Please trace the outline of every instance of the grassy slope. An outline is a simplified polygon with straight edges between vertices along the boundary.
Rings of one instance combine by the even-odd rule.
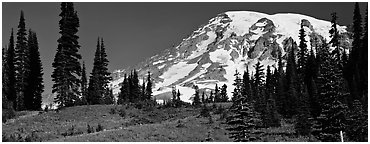
[[[95,105],[91,106],[80,106],[63,109],[59,113],[52,111],[17,119],[13,121],[2,124],[2,134],[7,135],[15,133],[22,135],[35,133],[40,141],[130,141],[155,141],[168,142],[172,141],[183,142],[197,142],[204,141],[209,137],[214,141],[228,142],[233,140],[228,137],[228,131],[224,129],[228,126],[224,124],[219,119],[220,115],[212,114],[214,123],[209,123],[209,118],[198,117],[200,109],[186,108],[155,109],[152,111],[145,111],[131,108],[126,110],[127,115],[123,118],[117,114],[108,114],[113,109],[118,109],[122,106],[104,105]],[[316,141],[315,139],[307,137],[298,137],[294,135],[294,126],[290,121],[282,120],[282,127],[263,129],[266,133],[261,136],[261,141]],[[93,133],[87,133],[87,124],[96,128],[99,123],[106,130]],[[64,137],[62,134],[69,131],[74,125],[74,132],[79,133],[72,136]],[[231,104],[224,103],[219,105],[226,107]],[[208,105],[212,108],[212,105]]]

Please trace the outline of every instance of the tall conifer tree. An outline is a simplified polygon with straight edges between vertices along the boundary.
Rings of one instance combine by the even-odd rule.
[[[66,107],[75,105],[75,101],[77,101],[79,96],[79,89],[81,72],[81,68],[79,60],[81,59],[81,55],[78,52],[80,46],[78,42],[78,38],[77,34],[79,25],[79,19],[77,13],[74,9],[73,3],[69,2],[70,3],[62,2],[61,5],[61,12],[59,15],[61,18],[59,22],[59,27],[61,36],[58,40],[58,46],[54,61],[52,65],[54,69],[52,76],[52,80],[54,81],[52,93],[56,93],[55,102],[59,103],[59,107]]]
[[[22,10],[21,12],[20,19],[18,27],[17,38],[15,50],[15,69],[16,73],[15,74],[16,82],[15,86],[17,94],[16,101],[16,110],[25,110],[25,106],[24,102],[25,92],[27,85],[27,78],[29,74],[29,59],[28,52],[29,54],[27,43],[25,23],[24,14]]]
[[[8,82],[7,84],[8,90],[7,99],[12,105],[13,109],[16,109],[16,91],[15,86],[16,82],[15,71],[15,52],[14,37],[13,30],[12,28],[9,42],[9,43],[8,47],[6,51],[6,64],[7,62],[6,77],[8,78]],[[2,69],[5,70],[5,69],[6,68]]]
[[[32,110],[39,110],[41,109],[42,101],[42,94],[44,90],[43,79],[43,73],[42,62],[41,64],[39,49],[37,37],[36,33],[30,30],[29,31],[28,45],[29,53],[29,61],[30,71],[27,80],[28,85],[26,89],[25,100],[25,105],[27,109]]]

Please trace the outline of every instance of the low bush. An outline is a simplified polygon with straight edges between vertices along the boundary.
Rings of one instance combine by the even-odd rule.
[[[99,132],[104,130],[102,125],[99,123],[96,129],[96,132]]]
[[[73,125],[72,124],[71,128],[70,128],[66,131],[60,134],[65,137],[68,136],[79,135],[84,133],[80,130],[74,128],[76,127]]]
[[[126,117],[127,114],[125,108],[124,110],[123,108],[119,110],[119,115],[122,117]]]
[[[111,108],[109,112],[109,114],[112,114],[113,115],[117,113],[117,108],[115,107],[113,108]]]
[[[92,127],[88,124],[87,127],[87,133],[94,133],[94,128]]]
[[[200,115],[202,117],[209,117],[210,116],[210,112],[209,108],[205,105],[203,105],[201,110]]]

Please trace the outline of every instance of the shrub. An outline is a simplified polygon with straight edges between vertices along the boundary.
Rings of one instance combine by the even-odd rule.
[[[210,116],[210,112],[209,108],[205,105],[203,105],[201,110],[200,115],[202,117],[209,117]]]
[[[115,107],[113,108],[111,108],[109,112],[109,114],[113,114],[112,115],[117,113],[117,108]]]
[[[96,132],[99,132],[104,130],[102,125],[99,123],[96,129]]]
[[[94,133],[94,128],[92,127],[88,124],[87,127],[87,132],[90,133]]]
[[[65,132],[61,133],[61,135],[65,137],[68,136],[79,135],[84,133],[80,130],[76,129],[75,130],[75,126],[73,124],[71,128],[70,128]]]
[[[121,117],[125,117],[127,114],[125,109],[121,109],[119,110],[119,114]]]

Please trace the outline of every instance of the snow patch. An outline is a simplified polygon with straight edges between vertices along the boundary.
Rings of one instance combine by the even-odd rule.
[[[164,79],[164,81],[156,86],[158,88],[165,86],[172,85],[170,84],[174,83],[180,79],[188,75],[197,65],[198,64],[187,64],[187,62],[179,62],[171,67],[164,73],[160,76],[158,77]]]

